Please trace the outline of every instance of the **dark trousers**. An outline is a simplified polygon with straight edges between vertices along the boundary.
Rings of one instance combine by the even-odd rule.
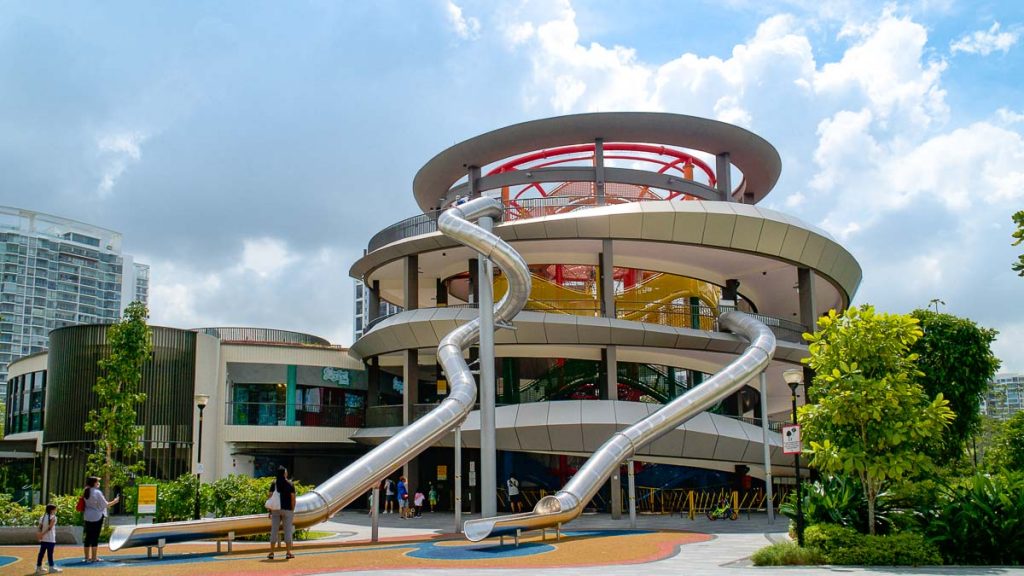
[[[98,547],[99,538],[103,523],[103,519],[94,522],[86,521],[84,523],[84,532],[83,547]]]
[[[49,566],[54,566],[54,560],[53,556],[55,547],[55,543],[47,542],[40,542],[40,547],[37,559],[37,567],[41,567],[44,554],[47,556]]]

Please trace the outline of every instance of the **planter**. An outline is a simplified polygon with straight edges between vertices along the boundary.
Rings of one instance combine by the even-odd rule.
[[[18,526],[14,527],[0,527],[0,545],[34,545],[38,543],[36,536],[36,528],[33,526]],[[83,528],[80,526],[62,526],[58,525],[56,529],[56,536],[57,544],[70,544],[81,545],[83,536]]]

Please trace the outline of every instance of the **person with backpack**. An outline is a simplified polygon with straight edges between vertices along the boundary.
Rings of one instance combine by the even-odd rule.
[[[57,522],[56,509],[56,505],[52,504],[48,504],[43,515],[37,524],[37,536],[40,546],[38,554],[35,575],[38,576],[45,573],[42,568],[42,564],[44,553],[47,557],[49,569],[49,573],[58,573],[64,571],[54,565],[54,551],[56,543],[56,526]]]
[[[394,482],[389,478],[385,478],[383,481],[383,489],[385,496],[384,514],[389,514],[392,512],[392,508],[394,497]]]
[[[103,561],[97,555],[99,537],[109,506],[116,505],[120,500],[120,495],[108,502],[100,488],[100,477],[91,476],[86,479],[86,485],[79,502],[83,514],[84,526],[84,537],[83,542],[85,563],[93,563]]]
[[[517,479],[514,476],[510,475],[507,481],[507,494],[509,498],[509,507],[511,512],[522,512],[522,503],[520,494],[519,483]]]

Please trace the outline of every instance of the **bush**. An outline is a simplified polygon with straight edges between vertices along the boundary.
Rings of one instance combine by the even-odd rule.
[[[40,519],[45,512],[45,506],[26,507],[12,500],[12,495],[8,494],[0,494],[0,526],[32,526]]]
[[[804,517],[807,525],[818,524],[833,524],[855,528],[861,532],[867,532],[867,500],[861,482],[855,478],[833,475],[824,477],[814,482],[806,482],[802,484],[803,499],[801,503]],[[889,529],[891,512],[888,492],[882,492],[877,495],[875,505],[875,527],[877,533],[886,533]],[[780,505],[779,512],[795,521],[797,491],[791,491],[786,500]]]
[[[906,532],[887,536],[858,535],[859,540],[854,546],[838,548],[829,553],[827,557],[830,564],[843,565],[899,566],[942,565],[942,557],[937,548],[920,534]]]
[[[1006,472],[991,476],[981,475],[966,479],[960,486],[947,486],[942,489],[944,503],[937,509],[926,515],[925,532],[933,543],[937,544],[948,563],[987,565],[1017,565],[1024,564],[1024,513],[1024,474]]]
[[[852,528],[831,524],[815,524],[806,528],[804,535],[806,547],[818,548],[827,558],[838,550],[857,546],[861,540],[862,535]]]
[[[157,513],[155,519],[156,523],[191,520],[194,516],[196,493],[196,477],[190,474],[183,474],[174,480],[167,482],[158,483],[157,504]]]
[[[817,548],[809,547],[802,548],[792,541],[774,543],[755,552],[752,558],[754,565],[759,566],[809,565],[818,565],[826,563],[823,555]]]
[[[84,525],[83,514],[75,509],[79,497],[78,493],[69,495],[63,495],[59,496],[51,495],[50,503],[57,505],[57,517],[58,525],[73,526],[80,526]]]

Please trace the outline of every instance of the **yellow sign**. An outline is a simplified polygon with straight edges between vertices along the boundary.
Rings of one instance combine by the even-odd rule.
[[[446,379],[438,378],[436,385],[437,395],[446,395],[448,392],[448,387]]]
[[[156,514],[157,502],[157,485],[138,485],[138,514]]]
[[[447,480],[447,465],[438,465],[437,469],[436,480]]]

